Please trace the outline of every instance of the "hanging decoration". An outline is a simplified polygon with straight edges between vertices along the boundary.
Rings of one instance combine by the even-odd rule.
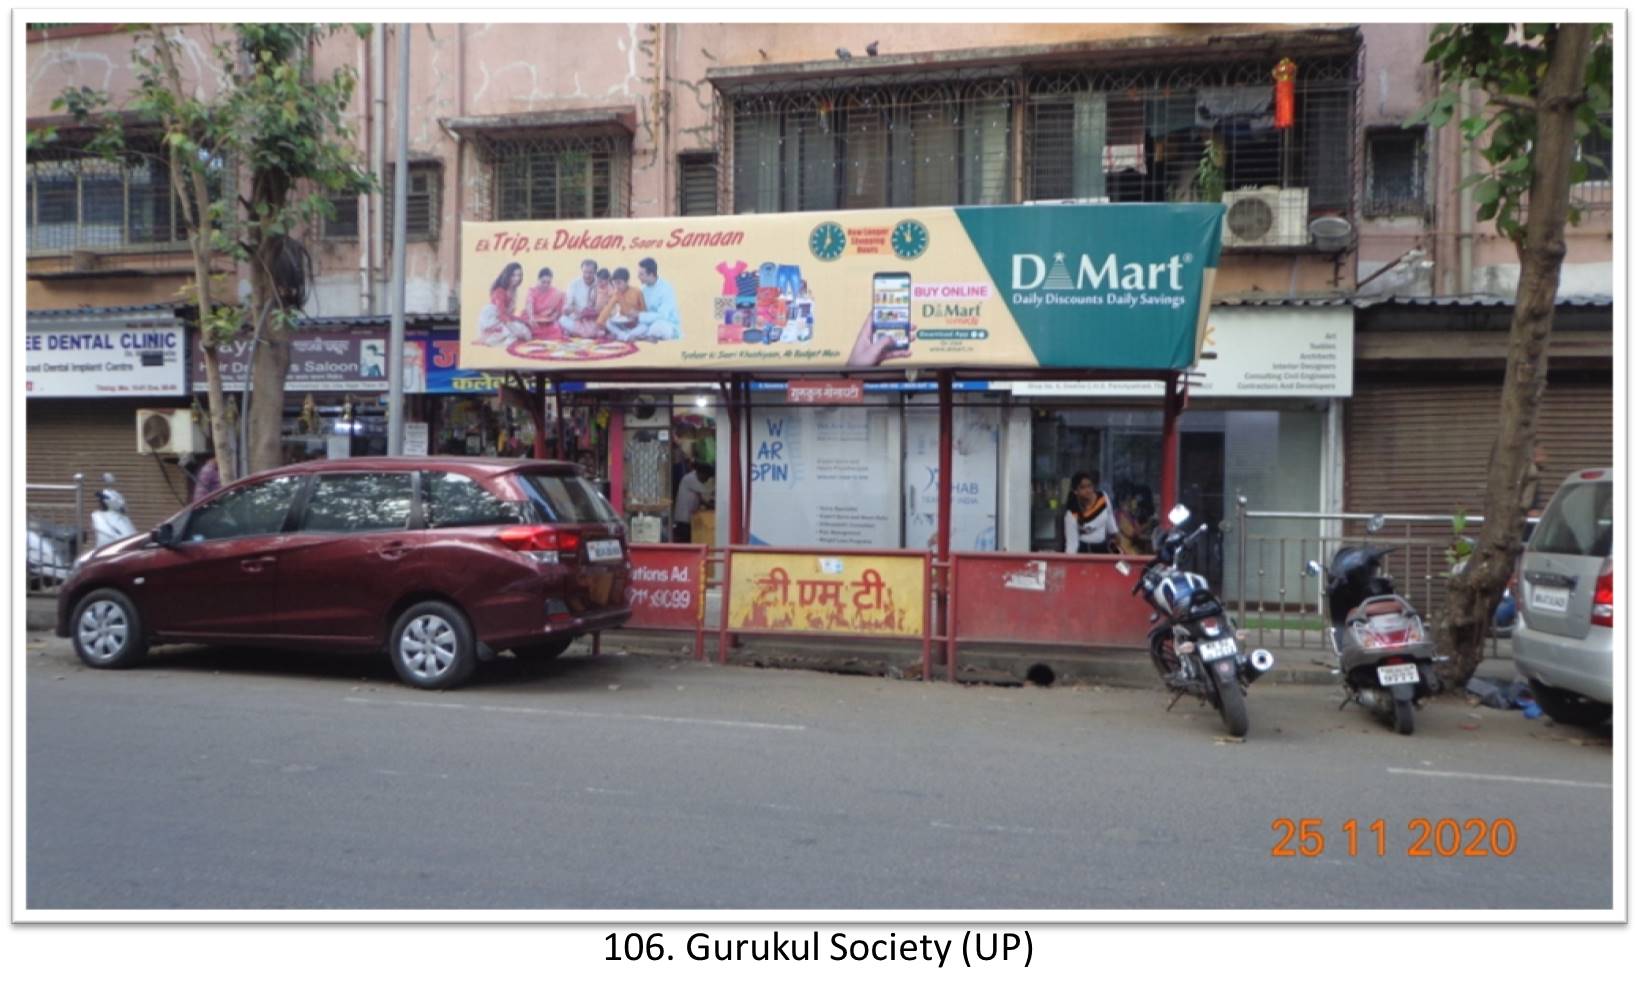
[[[1274,124],[1277,129],[1288,129],[1293,127],[1295,118],[1294,107],[1295,102],[1294,83],[1297,72],[1297,66],[1290,58],[1282,58],[1272,71],[1272,75],[1275,82],[1275,107]]]

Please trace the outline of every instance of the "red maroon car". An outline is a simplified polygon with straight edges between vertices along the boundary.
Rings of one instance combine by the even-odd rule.
[[[387,652],[404,682],[423,689],[453,688],[470,676],[478,662],[505,650],[545,661],[560,655],[577,635],[621,625],[628,619],[629,556],[620,522],[608,502],[568,463],[480,458],[357,458],[303,463],[246,477],[177,514],[149,534],[129,537],[83,556],[59,593],[56,630],[91,668],[121,668],[139,663],[149,646],[164,643],[232,644],[330,651]]]

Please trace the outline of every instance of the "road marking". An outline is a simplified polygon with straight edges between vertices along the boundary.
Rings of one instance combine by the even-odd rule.
[[[621,719],[693,725],[703,725],[736,728],[800,732],[807,730],[806,726],[731,720],[621,713],[608,713],[574,710],[563,710],[516,706],[470,705],[458,703],[416,702],[389,699],[346,697],[344,701],[355,704],[374,705],[392,705],[408,707],[449,709],[589,719]]]
[[[1474,773],[1395,768],[1387,768],[1388,773],[1433,777],[1464,778],[1476,780],[1497,781],[1601,789],[1611,789],[1611,784],[1558,779]]]

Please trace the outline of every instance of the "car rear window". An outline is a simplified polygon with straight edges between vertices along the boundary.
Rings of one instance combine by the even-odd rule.
[[[518,523],[526,521],[526,512],[521,504],[506,501],[492,494],[471,478],[461,474],[448,472],[426,472],[422,474],[423,490],[423,507],[427,525],[432,528]]]
[[[1536,529],[1529,547],[1531,552],[1594,557],[1608,557],[1612,548],[1613,534],[1613,481],[1567,485],[1557,495]]]
[[[577,475],[530,472],[517,475],[532,502],[545,520],[549,522],[578,523],[611,522],[617,521],[617,517],[611,505],[589,481]]]

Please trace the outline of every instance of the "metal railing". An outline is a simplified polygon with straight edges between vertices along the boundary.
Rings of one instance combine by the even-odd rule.
[[[1390,551],[1383,561],[1383,573],[1393,581],[1395,590],[1415,606],[1432,633],[1445,600],[1451,567],[1446,554],[1456,536],[1456,516],[1413,514],[1382,514],[1383,528],[1369,534],[1364,527],[1377,516],[1369,513],[1323,513],[1250,510],[1240,501],[1236,513],[1237,556],[1228,569],[1233,571],[1239,626],[1256,632],[1255,640],[1264,647],[1326,650],[1322,577],[1307,576],[1302,567],[1311,559],[1327,566],[1339,547],[1365,544]],[[1490,656],[1510,654],[1510,644],[1504,648],[1499,634],[1491,630]],[[1463,527],[1482,526],[1483,516],[1467,516]],[[1281,526],[1263,529],[1263,524],[1276,522]]]
[[[25,589],[31,593],[52,593],[62,584],[79,552],[85,548],[88,537],[83,474],[74,474],[72,484],[25,484],[25,499],[27,523],[27,546],[25,562]]]

